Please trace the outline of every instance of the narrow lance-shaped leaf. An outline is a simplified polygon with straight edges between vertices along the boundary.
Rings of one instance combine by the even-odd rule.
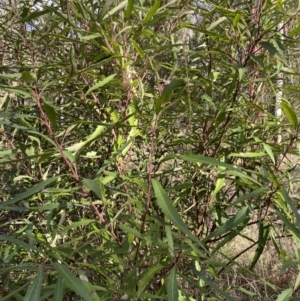
[[[205,242],[206,241],[214,237],[220,236],[229,232],[244,222],[244,221],[248,216],[250,212],[250,210],[248,206],[239,211],[237,214],[228,220],[222,225],[219,227],[213,232],[205,238]]]
[[[168,301],[177,301],[179,300],[178,287],[176,276],[176,266],[174,266],[171,271],[168,277],[167,288],[168,297]]]
[[[152,179],[152,183],[154,190],[155,195],[157,199],[158,203],[161,208],[163,212],[170,221],[184,233],[192,240],[198,244],[198,245],[204,249],[206,249],[204,245],[200,242],[196,236],[191,233],[187,226],[182,220],[180,216],[173,205],[171,200],[169,198],[161,185],[156,179]]]
[[[38,272],[32,283],[29,287],[24,298],[24,301],[40,301],[40,295],[41,289],[43,282],[43,270],[41,266],[39,266],[37,272],[38,270]]]
[[[24,248],[26,250],[31,253],[31,252],[35,252],[38,254],[43,255],[45,256],[46,254],[40,249],[35,246],[25,242],[10,235],[3,234],[1,235],[0,236],[0,240],[7,241],[11,242],[11,243],[16,245],[16,246]]]
[[[168,225],[166,225],[165,228],[166,234],[168,245],[169,253],[172,258],[174,257],[174,243],[172,235],[171,227]]]
[[[291,296],[292,296],[293,292],[293,289],[291,288],[289,288],[285,290],[277,297],[276,301],[289,301]]]
[[[237,301],[237,299],[231,296],[226,292],[219,288],[219,286],[213,281],[209,278],[202,272],[197,271],[193,266],[192,270],[194,273],[196,275],[202,280],[215,291],[219,293],[219,294],[225,298],[224,300],[235,301]]]
[[[288,193],[284,187],[283,186],[280,190],[282,196],[285,201],[289,206],[293,212],[295,216],[296,220],[298,226],[300,226],[300,216],[298,212],[298,210],[294,204],[292,199],[290,197]]]
[[[62,275],[59,275],[57,280],[55,284],[55,287],[53,301],[62,301],[64,300],[65,282],[65,281]]]
[[[134,0],[128,0],[127,9],[126,7],[125,15],[126,19],[128,19],[132,16],[131,15],[133,8],[134,4]]]
[[[207,31],[211,31],[212,30],[223,22],[228,18],[224,16],[218,19],[218,20],[214,22],[209,26],[207,27]]]
[[[112,5],[115,0],[106,0],[103,5],[98,17],[98,22],[101,22],[109,10],[110,6]]]
[[[1,203],[0,204],[0,208],[4,208],[9,205],[13,204],[30,196],[43,190],[47,186],[53,182],[57,180],[58,177],[54,177],[54,178],[47,179],[46,181],[43,181],[28,189],[25,192],[18,194],[11,199],[8,200]]]
[[[160,0],[155,0],[153,5],[147,14],[144,20],[144,24],[148,23],[154,15],[158,9],[160,5]]]
[[[245,202],[245,201],[263,193],[269,191],[269,188],[265,187],[261,187],[249,193],[241,196],[239,197],[233,202],[229,204],[228,208],[236,206],[237,204]]]
[[[77,64],[75,56],[75,51],[73,46],[71,46],[69,55],[71,66],[70,76],[72,77],[72,76],[76,75],[77,71]]]
[[[269,237],[270,224],[265,224],[262,222],[260,222],[259,229],[258,245],[256,251],[249,269],[252,270],[255,266],[264,250]]]
[[[57,115],[55,110],[53,106],[43,99],[42,101],[43,103],[43,109],[50,122],[51,126],[54,127],[57,125]]]
[[[296,129],[298,126],[298,121],[297,116],[295,112],[287,103],[283,102],[281,102],[281,106],[285,114],[293,128]]]
[[[87,289],[82,283],[80,279],[75,276],[65,265],[54,263],[55,268],[56,268],[59,273],[64,279],[66,283],[69,287],[86,301],[93,301],[92,297],[91,299],[90,293]]]
[[[126,5],[128,1],[129,0],[125,0],[121,2],[107,13],[104,17],[103,20],[105,20],[107,18],[112,16],[120,10],[124,8]]]
[[[88,94],[96,89],[97,89],[104,86],[105,85],[111,81],[116,75],[117,74],[112,74],[96,84],[89,89],[86,94]]]
[[[283,222],[287,228],[292,233],[299,239],[300,239],[300,230],[299,226],[297,226],[293,223],[290,222],[283,213],[277,210],[276,209],[276,213],[279,217],[282,222],[283,220]]]
[[[159,263],[157,263],[157,264],[149,268],[147,272],[143,275],[139,282],[138,292],[138,296],[142,295],[141,294],[149,283],[151,283],[151,281],[155,275],[156,274],[162,270],[165,266]]]
[[[100,185],[100,182],[98,183],[97,184],[94,180],[88,179],[84,179],[83,182],[84,186],[91,190],[101,199],[102,199],[102,196],[100,186],[101,185],[104,185],[101,183]]]

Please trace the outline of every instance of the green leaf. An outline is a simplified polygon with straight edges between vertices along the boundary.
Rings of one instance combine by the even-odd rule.
[[[57,115],[55,110],[54,107],[43,99],[42,101],[43,103],[43,109],[46,115],[49,120],[52,127],[56,127],[57,125]]]
[[[152,183],[154,190],[155,195],[157,199],[159,205],[163,212],[170,221],[184,233],[192,240],[205,250],[206,249],[202,242],[199,241],[197,237],[193,235],[186,225],[182,220],[180,216],[173,205],[171,200],[169,198],[161,185],[156,179],[152,179]]]
[[[263,41],[259,43],[262,47],[268,51],[272,56],[276,55],[278,52],[276,48],[270,43],[268,42]]]
[[[168,248],[170,256],[173,258],[174,256],[174,243],[172,235],[171,227],[168,225],[166,225],[165,228],[168,245]]]
[[[104,79],[93,86],[87,91],[86,95],[98,88],[102,87],[111,81],[116,75],[117,74],[113,74],[109,76]]]
[[[136,42],[132,39],[131,38],[131,43],[132,43],[135,49],[141,57],[143,60],[144,58],[144,54],[142,50]]]
[[[23,72],[22,73],[21,77],[25,82],[26,83],[31,83],[36,81],[36,76],[33,72],[25,71]]]
[[[223,187],[225,183],[225,176],[221,174],[222,175],[219,175],[215,185],[215,188],[212,194],[214,195],[218,195],[217,194]]]
[[[81,40],[86,41],[92,40],[97,38],[101,36],[101,34],[97,33],[89,35],[85,36],[83,36],[82,35]]]
[[[54,177],[41,182],[30,188],[24,192],[19,194],[18,194],[11,199],[8,200],[0,203],[0,209],[24,199],[36,193],[40,192],[48,186],[48,185],[57,180],[58,177]]]
[[[58,278],[55,284],[55,287],[53,301],[64,301],[65,283],[65,281],[62,275],[58,275]]]
[[[25,288],[31,284],[31,282],[30,281],[23,285],[24,286],[19,287],[9,294],[8,294],[4,297],[5,296],[1,296],[1,301],[8,301],[15,300],[14,295],[18,295],[18,293],[24,291]],[[18,300],[22,300],[23,301],[23,297],[22,299],[19,298]]]
[[[72,154],[73,153],[67,150],[63,150],[63,153],[66,157],[71,163],[74,163],[75,159],[75,156]]]
[[[38,267],[37,274],[32,283],[29,287],[23,300],[26,301],[40,301],[40,295],[41,289],[43,282],[43,270],[41,266],[39,265]]]
[[[70,225],[66,226],[61,230],[63,232],[61,233],[66,233],[68,231],[77,227],[83,226],[84,225],[88,225],[97,221],[90,219],[81,219],[80,221],[71,223]]]
[[[72,290],[78,294],[80,296],[86,301],[93,301],[92,297],[91,299],[90,293],[87,289],[82,283],[80,279],[75,276],[65,265],[57,263],[53,263],[55,267],[59,273],[63,278],[70,288]]]
[[[34,19],[36,19],[41,16],[46,14],[50,11],[47,9],[46,9],[42,11],[38,11],[38,10],[33,12],[24,18],[21,19],[21,22],[26,22],[30,21]]]
[[[293,109],[286,103],[285,102],[281,102],[281,106],[284,112],[290,123],[294,129],[297,129],[298,125],[298,121],[297,116]]]
[[[250,266],[249,269],[252,270],[255,266],[258,261],[264,250],[269,237],[270,227],[270,225],[269,224],[265,224],[262,222],[260,222],[259,229],[258,245],[256,249],[254,257]]]
[[[248,218],[250,212],[250,208],[247,206],[240,210],[236,215],[232,217],[205,238],[205,241],[209,240],[214,237],[221,236],[231,231],[238,226],[244,222],[244,220]]]
[[[250,219],[250,216],[249,216],[244,219],[235,229],[231,230],[229,234],[225,236],[217,246],[215,246],[212,252],[212,254],[216,253],[217,252],[230,241],[232,241],[236,236],[240,234],[242,230],[246,227]]]
[[[109,17],[113,16],[115,13],[124,8],[127,4],[128,0],[125,0],[121,2],[115,7],[104,16],[103,20],[104,20]],[[106,0],[108,1],[110,0]]]
[[[26,250],[31,253],[34,252],[38,252],[36,253],[45,256],[46,254],[40,249],[21,240],[15,238],[9,235],[3,234],[1,235],[0,236],[0,240],[7,241],[8,241],[16,245],[16,246],[24,248]]]
[[[261,187],[256,190],[253,191],[248,194],[243,195],[239,197],[233,202],[229,204],[228,208],[236,206],[237,204],[245,202],[245,201],[263,193],[269,191],[269,188],[265,187]]]
[[[70,77],[72,77],[76,75],[77,71],[77,62],[76,62],[74,46],[71,46],[70,49],[69,57],[71,65]]]
[[[138,289],[138,297],[139,297],[146,287],[148,285],[152,282],[151,281],[155,275],[156,274],[162,270],[165,266],[161,264],[158,263],[157,265],[151,266],[148,270],[142,277],[139,282]]]
[[[120,223],[119,227],[125,232],[132,234],[137,237],[139,238],[143,238],[143,236],[140,232],[135,229],[129,227],[124,224]]]
[[[171,271],[168,277],[167,288],[168,297],[168,301],[177,301],[179,300],[178,287],[176,276],[176,266],[174,266]]]
[[[160,0],[155,0],[153,5],[149,11],[148,12],[143,22],[145,24],[149,22],[154,15],[158,9],[160,5]]]
[[[193,267],[192,269],[195,274],[208,285],[215,291],[225,298],[224,300],[235,301],[237,301],[237,299],[236,299],[228,294],[228,293],[220,289],[217,284],[205,276],[204,273],[198,271]]]
[[[127,20],[130,19],[134,5],[134,0],[128,0],[127,8],[126,9],[125,13],[125,17]]]
[[[294,286],[294,290],[295,292],[298,288],[300,284],[300,272],[299,272],[296,279]]]
[[[4,79],[4,80],[8,79],[12,79],[19,78],[22,76],[22,73],[15,73],[11,74],[0,74],[0,79]]]
[[[210,164],[218,166],[224,167],[230,170],[241,170],[237,168],[236,168],[232,165],[222,162],[213,158],[208,157],[201,155],[187,154],[189,155],[185,155],[179,156],[179,160],[180,159],[187,161],[198,163]]]
[[[94,180],[88,179],[84,179],[83,182],[84,186],[91,190],[102,200],[102,195],[100,185],[104,185],[103,184],[99,182],[97,184]]]
[[[213,30],[213,29],[226,20],[227,20],[227,17],[224,16],[218,19],[218,20],[214,22],[208,27],[207,28],[206,30],[209,31]]]
[[[297,226],[293,223],[290,222],[283,213],[277,210],[276,209],[276,213],[283,222],[289,231],[292,232],[300,241],[300,230],[299,226]]]
[[[273,152],[271,148],[268,144],[264,143],[263,142],[263,146],[265,150],[271,159],[273,163],[274,165],[275,163],[275,158]]]
[[[30,93],[19,87],[15,87],[17,88],[10,86],[4,85],[0,85],[0,87],[8,91],[10,91],[19,95],[27,98],[31,98],[33,96]]]
[[[176,88],[181,87],[185,87],[186,85],[186,80],[184,79],[173,79],[169,84],[165,86],[161,95],[162,104],[166,103],[166,102],[170,101],[173,92]]]
[[[300,226],[300,216],[297,209],[293,203],[293,202],[288,193],[284,187],[281,187],[280,190],[282,196],[285,201],[289,206],[294,214],[296,219],[297,225]]]
[[[98,17],[98,22],[101,22],[109,10],[110,6],[112,5],[115,0],[106,0],[104,4],[103,5]]]
[[[232,153],[227,156],[230,157],[235,157],[250,158],[261,157],[266,156],[266,153],[262,152],[248,152],[244,153]]]
[[[293,289],[289,288],[285,290],[277,297],[276,301],[288,301],[292,295],[293,293]]]

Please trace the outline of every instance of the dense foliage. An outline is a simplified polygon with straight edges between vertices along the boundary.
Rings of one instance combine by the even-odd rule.
[[[60,1],[1,1],[0,133],[1,219],[0,251],[2,300],[268,300],[249,283],[225,282],[225,277],[236,273],[261,285],[271,300],[296,300],[300,281],[300,251],[289,254],[282,240],[288,238],[296,247],[300,236],[300,216],[298,212],[298,188],[297,167],[299,152],[299,125],[297,117],[299,89],[298,72],[299,7],[297,1],[159,1],[112,1],[74,0]],[[269,250],[272,244],[283,271],[289,273],[291,282],[280,286],[270,282],[267,275],[260,275],[255,269],[261,257]],[[232,243],[240,237],[250,243],[238,252],[232,251]],[[238,260],[250,250],[249,265],[242,265]]]

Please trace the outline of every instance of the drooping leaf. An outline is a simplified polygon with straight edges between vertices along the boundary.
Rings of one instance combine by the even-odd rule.
[[[75,292],[80,296],[86,301],[93,301],[92,296],[91,298],[90,293],[87,289],[82,283],[80,279],[75,276],[65,265],[57,263],[53,263],[55,267],[59,273],[71,290]]]
[[[294,214],[294,215],[296,219],[296,223],[299,227],[300,225],[300,215],[297,209],[285,188],[283,187],[281,187],[280,190],[282,196],[284,200],[288,205],[291,209]]]
[[[165,266],[159,263],[158,263],[155,265],[150,267],[146,273],[142,276],[139,282],[138,289],[138,296],[140,296],[146,287],[151,281],[155,275],[155,274],[160,272],[164,267]]]
[[[18,194],[12,198],[6,201],[0,203],[0,208],[4,208],[9,205],[13,204],[30,196],[36,193],[40,192],[44,189],[49,185],[55,181],[56,181],[58,177],[53,177],[55,178],[50,178],[37,184],[34,186],[26,190],[25,192]]]
[[[250,208],[247,206],[242,209],[234,216],[227,220],[224,224],[219,227],[213,232],[206,237],[205,240],[206,241],[214,237],[221,236],[231,231],[238,226],[243,223],[245,219],[249,216],[250,212]]]
[[[49,120],[52,127],[56,127],[57,125],[57,115],[54,107],[45,100],[43,98],[43,109]]]
[[[41,11],[38,10],[34,11],[25,17],[21,19],[21,22],[26,22],[36,19],[41,16],[47,14],[49,11],[50,10],[46,9]]]
[[[249,269],[252,270],[255,266],[262,254],[264,250],[269,237],[270,224],[265,224],[262,222],[260,222],[259,226],[259,230],[258,245],[256,249],[255,254],[253,258],[250,266]]]
[[[214,282],[214,281],[207,277],[206,276],[203,272],[197,271],[193,266],[192,271],[201,279],[215,291],[219,293],[219,294],[225,298],[225,300],[234,301],[238,301],[238,300],[230,295],[226,292],[219,288],[217,283]]]
[[[281,102],[281,106],[285,114],[293,128],[296,129],[298,126],[298,119],[296,114],[294,110],[285,102]]]
[[[102,183],[100,182],[97,183],[93,180],[89,179],[84,179],[83,182],[84,186],[91,190],[101,199],[102,199],[102,195],[100,185],[102,185]]]
[[[260,42],[260,45],[269,52],[272,56],[276,55],[278,51],[277,50],[271,43],[265,41],[261,41],[263,42]]]
[[[193,235],[186,225],[182,220],[180,216],[173,205],[172,202],[167,195],[165,191],[161,185],[157,180],[153,179],[152,180],[152,187],[153,185],[155,195],[157,199],[158,203],[161,208],[163,212],[170,221],[184,233],[192,240],[205,250],[206,249],[203,243],[199,241],[197,237]]]
[[[113,4],[115,0],[106,0],[103,5],[101,10],[98,16],[98,22],[101,22],[106,14],[107,14],[109,10],[111,5]]]
[[[128,0],[125,0],[121,2],[107,13],[103,18],[103,20],[107,19],[107,18],[112,16],[120,10],[124,8],[127,4]],[[108,1],[110,0],[106,0]]]

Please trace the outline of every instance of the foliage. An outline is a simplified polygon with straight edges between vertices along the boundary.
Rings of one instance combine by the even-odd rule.
[[[1,217],[1,262],[2,300],[219,300],[238,300],[239,296],[247,296],[248,300],[266,300],[248,286],[222,285],[221,278],[237,265],[240,274],[249,275],[278,295],[277,300],[291,300],[298,296],[299,274],[294,284],[279,291],[269,280],[253,272],[268,243],[273,244],[282,263],[282,271],[299,266],[299,252],[292,258],[287,257],[280,238],[290,234],[296,244],[300,237],[300,220],[297,197],[291,195],[299,181],[295,175],[299,151],[299,126],[295,102],[299,93],[296,54],[299,31],[298,6],[294,1],[259,1],[255,4],[238,1],[94,1],[90,0],[58,1],[35,1],[1,1],[1,113],[0,171],[2,188]],[[224,249],[238,237],[245,237],[252,244],[237,254],[225,254]],[[255,252],[248,267],[239,265],[237,259],[253,247]],[[256,228],[258,237],[250,238],[243,232]],[[275,116],[274,111],[280,105],[284,114],[282,118]],[[280,103],[274,104],[281,90]]]

